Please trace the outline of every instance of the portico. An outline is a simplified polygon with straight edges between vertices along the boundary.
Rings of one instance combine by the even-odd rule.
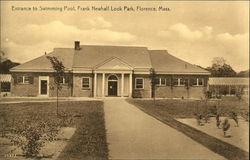
[[[94,97],[117,96],[122,97],[132,97],[132,71],[95,71],[94,73],[93,92]]]
[[[133,67],[132,67],[127,63],[120,59],[116,57],[111,57],[111,58],[101,63],[94,67],[93,74],[94,72],[93,93],[94,97],[117,96],[124,97],[132,97],[132,81]]]

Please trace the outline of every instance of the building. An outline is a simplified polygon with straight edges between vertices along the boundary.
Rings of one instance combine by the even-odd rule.
[[[128,97],[137,97],[150,98],[153,94],[156,97],[181,98],[199,98],[204,96],[203,94],[206,89],[208,77],[210,73],[196,66],[179,59],[171,55],[165,50],[149,50],[145,47],[119,46],[107,46],[85,45],[80,45],[80,41],[76,41],[74,48],[55,48],[48,56],[54,56],[61,60],[66,68],[66,74],[61,80],[63,87],[58,96],[95,97],[113,96]],[[13,85],[11,91],[12,95],[17,96],[56,96],[56,90],[54,86],[53,74],[53,70],[49,61],[46,57],[47,55],[44,55],[35,59],[15,67],[11,69],[13,80]],[[157,86],[151,84],[153,78]]]
[[[208,81],[209,86],[209,90],[211,91],[213,97],[217,97],[223,95],[237,95],[235,94],[240,93],[243,95],[248,96],[249,94],[249,78],[237,77],[211,77],[213,78],[209,78],[209,83]]]
[[[0,96],[6,96],[10,94],[11,88],[11,75],[9,74],[0,74]]]

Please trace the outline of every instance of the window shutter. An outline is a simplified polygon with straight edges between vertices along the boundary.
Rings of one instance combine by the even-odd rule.
[[[65,74],[65,83],[69,83],[69,78],[70,78],[68,74]]]
[[[186,82],[184,82],[186,87],[190,86],[189,85],[189,80],[187,79],[183,80]]]
[[[203,81],[204,84],[203,84],[206,88],[208,80],[207,78],[204,78]]]
[[[34,77],[33,76],[29,76],[29,83],[32,84],[34,83]]]
[[[23,83],[23,76],[17,76],[17,83]]]
[[[13,75],[14,85],[18,84],[17,83],[17,75]]]
[[[196,81],[195,83],[196,79],[192,78],[191,80],[190,78],[190,86],[191,86],[195,85]]]

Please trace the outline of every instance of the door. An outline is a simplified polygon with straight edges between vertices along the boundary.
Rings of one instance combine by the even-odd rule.
[[[111,96],[117,96],[117,81],[109,81],[108,84],[108,95]]]
[[[42,95],[47,95],[48,89],[47,91],[48,85],[47,87],[48,83],[47,85],[47,80],[41,80],[40,83],[41,86],[39,87],[41,88],[40,93]]]

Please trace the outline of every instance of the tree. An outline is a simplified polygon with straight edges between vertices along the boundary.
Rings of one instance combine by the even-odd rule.
[[[7,74],[11,72],[9,71],[11,68],[16,66],[20,64],[18,63],[12,62],[11,60],[7,59],[6,60],[0,63],[0,73],[3,74]]]
[[[151,84],[151,88],[152,88],[151,92],[151,96],[152,96],[154,100],[154,105],[155,103],[155,93],[156,79],[155,81],[156,77],[156,74],[154,69],[152,68],[150,68],[150,72]]]
[[[240,71],[238,74],[237,72],[237,77],[249,77],[249,70],[245,70],[247,71]]]
[[[58,116],[58,96],[59,90],[63,89],[62,88],[62,85],[60,79],[62,79],[64,77],[65,73],[65,68],[62,62],[57,59],[57,57],[51,56],[53,57],[49,56],[46,56],[48,60],[49,58],[50,62],[52,65],[54,72],[53,71],[54,82],[56,86],[57,96],[57,112],[56,112]]]
[[[205,69],[211,72],[211,76],[214,77],[235,77],[236,75],[236,73],[230,65],[226,64],[226,60],[222,57],[215,57],[212,61],[212,67],[208,67]]]

